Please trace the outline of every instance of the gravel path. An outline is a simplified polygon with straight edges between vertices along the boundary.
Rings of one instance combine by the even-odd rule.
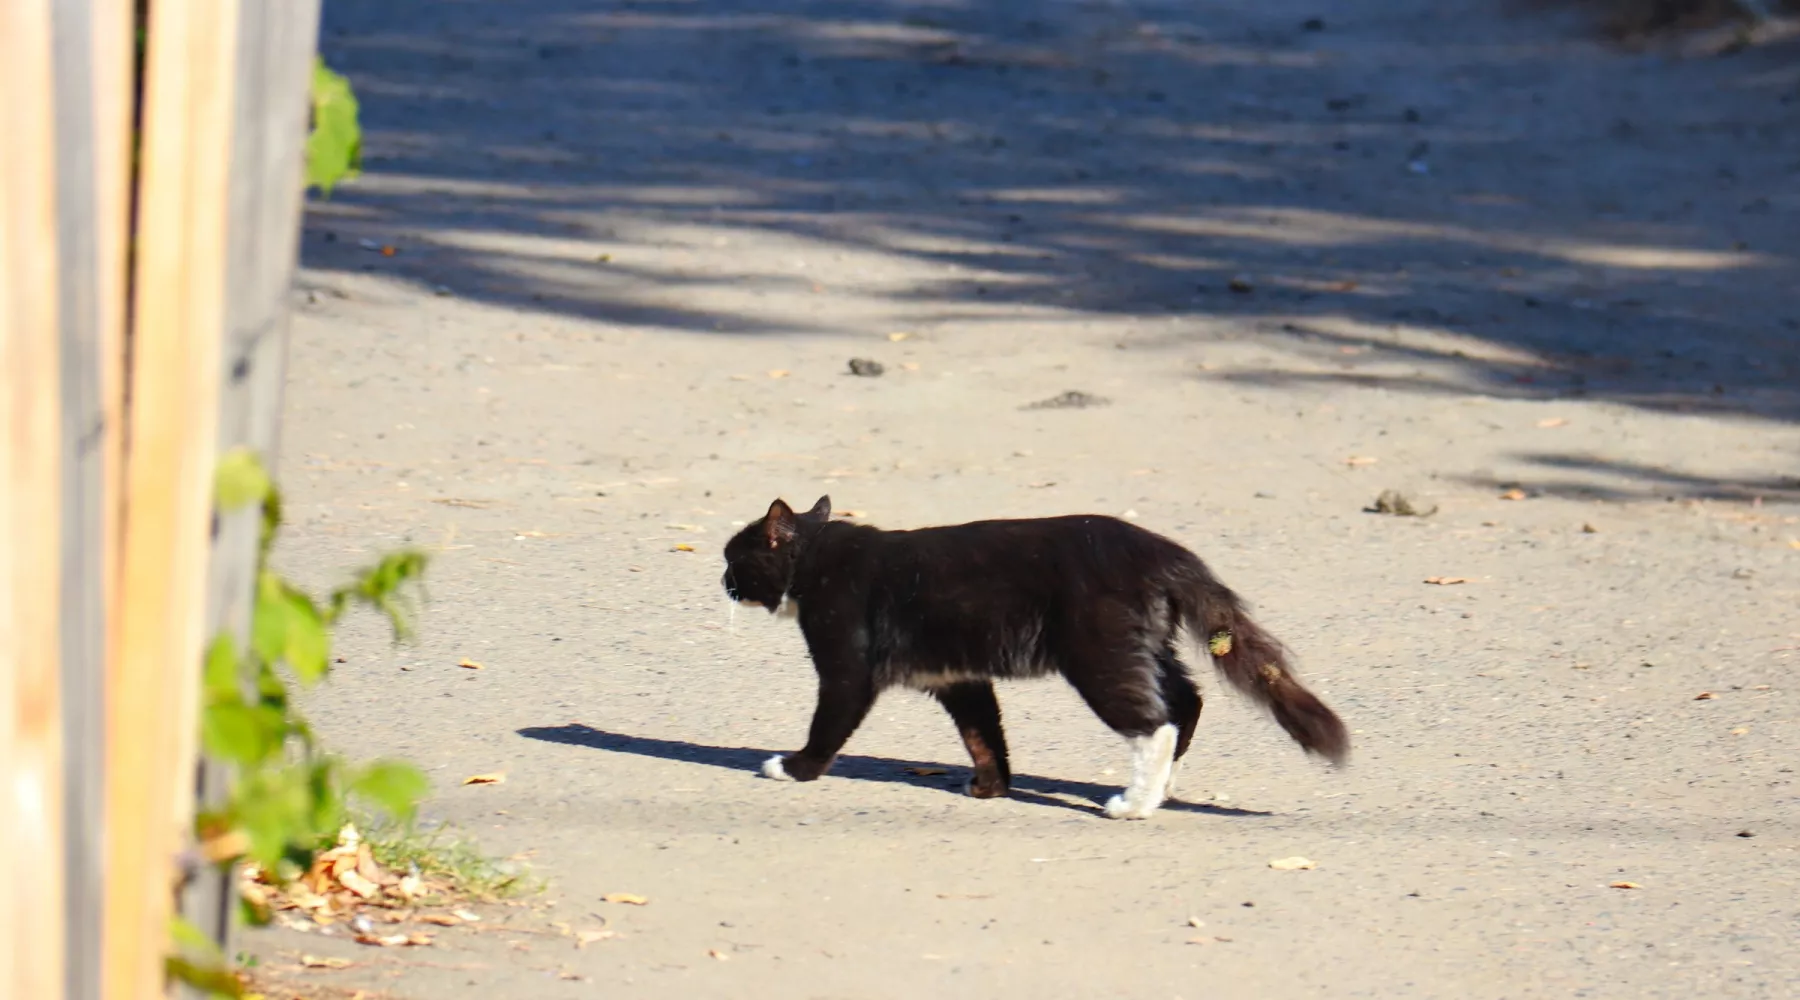
[[[303,951],[358,961],[311,977],[422,998],[1412,997],[1790,997],[1800,993],[1800,685],[1800,67],[1789,50],[1686,63],[1599,50],[1572,19],[1488,2],[790,2],[331,2],[324,47],[364,101],[368,173],[310,211],[281,466],[291,505],[283,565],[315,585],[403,541],[439,548],[422,642],[396,651],[369,620],[346,629],[339,672],[310,708],[328,739],[352,755],[406,755],[430,769],[439,793],[428,809],[550,879],[549,907],[493,912],[487,925],[610,927],[620,936],[581,948],[546,935],[444,931],[439,946],[397,954],[285,929],[247,937],[275,965]],[[1269,721],[1215,683],[1177,802],[1144,824],[1105,821],[1095,805],[1128,777],[1126,749],[1059,683],[1003,688],[1019,792],[1007,801],[962,798],[963,749],[940,708],[914,693],[886,696],[829,777],[804,787],[759,780],[754,764],[803,740],[813,679],[793,623],[729,609],[718,588],[720,545],[776,496],[808,505],[820,494],[884,527],[1083,511],[1126,514],[1195,548],[1299,654],[1303,675],[1356,730],[1353,765],[1337,772],[1305,759]],[[1364,513],[1390,487],[1437,511],[1427,518]],[[1025,408],[1072,389],[1107,400],[1087,408]],[[850,376],[851,357],[881,361],[881,377]],[[643,908],[601,903],[616,890],[651,897]],[[497,770],[505,784],[462,787],[462,776]],[[1318,867],[1278,872],[1268,862],[1297,854]]]

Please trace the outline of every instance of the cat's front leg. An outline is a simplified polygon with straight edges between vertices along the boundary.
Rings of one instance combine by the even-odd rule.
[[[797,753],[773,757],[763,763],[762,774],[777,780],[814,781],[827,770],[840,750],[863,720],[875,699],[875,688],[866,671],[834,670],[828,673],[821,669],[818,698],[807,744]]]

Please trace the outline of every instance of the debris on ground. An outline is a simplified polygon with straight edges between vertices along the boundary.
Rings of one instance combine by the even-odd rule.
[[[269,915],[276,922],[291,929],[332,935],[341,931],[360,943],[386,947],[431,945],[431,933],[399,929],[383,930],[382,925],[417,923],[441,928],[480,924],[482,917],[463,905],[469,900],[498,898],[519,884],[517,876],[504,874],[501,866],[469,860],[466,844],[446,847],[423,840],[409,841],[404,848],[380,847],[387,856],[397,848],[423,859],[389,864],[377,860],[376,849],[353,824],[345,824],[332,847],[317,854],[305,872],[288,880],[255,863],[243,865],[238,884],[239,895],[253,911]]]
[[[878,361],[866,358],[851,358],[848,363],[848,370],[850,374],[862,377],[878,377],[884,374],[885,366]]]
[[[1027,410],[1050,409],[1080,409],[1108,405],[1111,400],[1076,390],[1068,390],[1058,395],[1026,405],[1021,408]]]
[[[1436,513],[1439,508],[1435,503],[1425,508],[1415,503],[1412,499],[1400,491],[1389,489],[1381,492],[1370,507],[1365,508],[1365,512],[1410,517],[1425,517]]]

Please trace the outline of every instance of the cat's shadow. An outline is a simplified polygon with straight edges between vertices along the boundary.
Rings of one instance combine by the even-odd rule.
[[[757,775],[770,750],[741,747],[726,747],[608,732],[578,723],[557,726],[527,727],[516,732],[534,740],[704,765]],[[968,774],[967,766],[949,766],[935,762],[844,754],[834,762],[829,776],[862,781],[901,784],[933,789],[960,795]],[[1014,800],[1096,814],[1100,813],[1100,804],[1120,790],[1118,786],[1014,774],[1010,796]],[[1268,817],[1272,813],[1204,803],[1169,800],[1163,809],[1235,817]],[[1076,802],[1062,796],[1072,796],[1083,801]]]

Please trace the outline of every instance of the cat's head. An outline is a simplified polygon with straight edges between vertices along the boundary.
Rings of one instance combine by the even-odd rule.
[[[729,597],[745,604],[762,606],[773,612],[779,609],[793,578],[794,570],[802,549],[814,530],[829,520],[831,509],[829,496],[824,496],[806,513],[798,514],[781,499],[774,500],[765,516],[747,525],[727,543],[724,549],[726,568],[722,582]]]

